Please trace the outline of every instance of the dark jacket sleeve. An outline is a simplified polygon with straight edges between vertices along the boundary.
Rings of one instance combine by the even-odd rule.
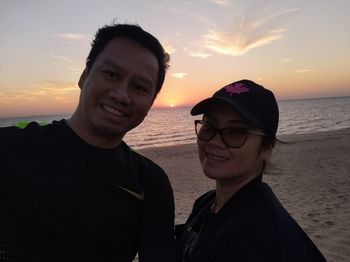
[[[267,185],[261,187],[259,198],[261,200],[250,204],[250,208],[246,210],[246,214],[242,220],[241,228],[237,237],[233,237],[233,241],[230,245],[236,248],[231,249],[230,261],[238,261],[285,262],[291,262],[295,261],[302,262],[322,262],[326,261],[321,253],[302,229],[283,207]]]

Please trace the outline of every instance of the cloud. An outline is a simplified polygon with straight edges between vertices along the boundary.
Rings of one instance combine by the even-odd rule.
[[[291,58],[284,58],[280,60],[282,61],[281,62],[285,63],[289,63],[293,61],[295,61]]]
[[[167,5],[161,6],[159,7],[163,9],[167,12],[172,13],[180,17],[181,17],[182,20],[185,16],[192,19],[195,19],[206,25],[211,26],[215,25],[215,24],[210,17],[210,15],[205,15],[200,13],[199,11],[199,7],[193,6],[194,5],[178,8],[180,7],[175,7]],[[187,2],[187,5],[191,3]]]
[[[182,79],[183,78],[188,74],[183,72],[179,72],[177,73],[173,73],[172,76],[176,78]]]
[[[274,20],[275,18],[286,15],[287,14],[298,11],[300,9],[298,8],[288,8],[290,9],[285,9],[277,11],[271,14],[265,16],[261,18],[257,19],[251,23],[253,27],[259,27],[268,23]]]
[[[82,72],[83,70],[83,68],[70,67],[68,68],[70,71],[77,72]]]
[[[65,33],[67,34],[55,34],[52,36],[66,40],[71,40],[75,41],[80,40],[85,40],[86,38],[86,36],[81,34]]]
[[[73,64],[74,63],[75,63],[73,60],[68,57],[64,56],[49,55],[51,56],[49,57],[56,59],[61,60],[65,62]]]
[[[186,53],[191,56],[194,57],[205,59],[213,55],[209,53],[199,50],[204,48],[198,48],[198,45],[201,45],[197,42],[198,43],[189,42],[189,45],[191,45],[191,47],[188,47],[186,46],[183,48]],[[195,51],[191,51],[191,49],[193,50],[197,50]]]
[[[236,56],[240,56],[246,53],[251,49],[271,43],[282,38],[282,35],[278,34],[270,34],[259,36],[248,36],[240,33],[220,32],[215,31],[211,30],[207,34],[203,36],[205,42],[204,46],[209,49],[217,53],[227,55]]]
[[[229,0],[209,0],[209,2],[213,3],[220,6],[225,6],[225,7],[230,5],[231,3],[231,1]]]
[[[211,54],[200,52],[190,52],[190,56],[201,58],[202,58],[204,59],[209,57],[213,55]]]
[[[270,30],[269,34],[270,33],[273,34],[277,34],[282,33],[288,31],[286,28],[282,28],[278,29]]]
[[[304,69],[298,69],[294,71],[299,74],[303,74],[312,72],[317,71],[315,69],[308,68]]]
[[[164,47],[165,51],[169,54],[171,54],[177,51],[176,50],[173,46],[172,46],[168,44],[165,44]]]
[[[233,29],[225,31],[211,29],[207,31],[207,33],[202,36],[203,42],[203,46],[214,52],[221,54],[235,56],[240,56],[246,53],[251,49],[270,44],[283,38],[285,32],[289,32],[287,28],[282,26],[280,21],[277,18],[298,10],[300,9],[294,8],[292,9],[286,9],[262,16],[258,16],[259,12],[257,11],[251,10],[249,15],[236,15],[237,19],[233,25]]]
[[[40,83],[33,83],[31,86],[34,88],[22,89],[12,89],[4,92],[0,95],[3,102],[9,104],[27,101],[43,101],[44,99],[48,101],[54,101],[60,103],[67,103],[71,101],[71,94],[73,94],[80,91],[76,84],[56,82],[52,81],[44,81]]]
[[[30,92],[31,95],[38,96],[45,95],[54,96],[58,96],[65,95],[73,91],[77,91],[77,87],[75,86],[70,86],[66,87],[62,87],[60,88],[54,87],[48,87],[41,90],[33,91]]]

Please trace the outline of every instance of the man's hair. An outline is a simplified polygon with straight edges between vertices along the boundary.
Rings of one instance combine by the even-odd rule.
[[[104,49],[110,41],[116,38],[121,37],[127,38],[139,44],[150,51],[157,59],[159,68],[156,86],[156,94],[158,94],[163,84],[165,77],[166,71],[169,66],[170,56],[164,49],[158,40],[154,36],[147,32],[142,29],[139,25],[125,24],[117,24],[113,23],[112,25],[106,25],[101,28],[99,28],[95,35],[95,37],[91,44],[91,49],[89,54],[86,60],[86,67],[88,71],[91,69],[97,57]]]

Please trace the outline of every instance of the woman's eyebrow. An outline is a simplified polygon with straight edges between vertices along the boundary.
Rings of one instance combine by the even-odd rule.
[[[249,123],[247,121],[243,120],[238,120],[235,119],[227,121],[231,124],[232,123],[233,124],[237,124],[248,125]]]
[[[248,122],[242,119],[230,119],[229,118],[228,123],[239,124],[248,124]],[[213,116],[207,115],[205,115],[204,120],[219,121],[220,119],[220,117]]]
[[[238,119],[232,119],[227,121],[226,125],[231,126],[237,126],[239,128],[246,128],[250,127],[250,123],[244,120]],[[211,123],[212,124],[214,124],[220,121],[220,117],[213,117],[207,116],[202,119],[205,121],[207,121]]]

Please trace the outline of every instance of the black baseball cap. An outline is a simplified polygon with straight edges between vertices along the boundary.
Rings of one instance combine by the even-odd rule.
[[[244,79],[227,85],[223,87],[219,90],[210,98],[205,99],[194,106],[191,111],[191,115],[205,114],[219,103],[225,103],[231,106],[233,110],[238,112],[247,120],[257,127],[261,128],[269,136],[276,138],[276,134],[279,120],[279,109],[274,94],[269,90],[260,85],[259,85],[252,81]]]

